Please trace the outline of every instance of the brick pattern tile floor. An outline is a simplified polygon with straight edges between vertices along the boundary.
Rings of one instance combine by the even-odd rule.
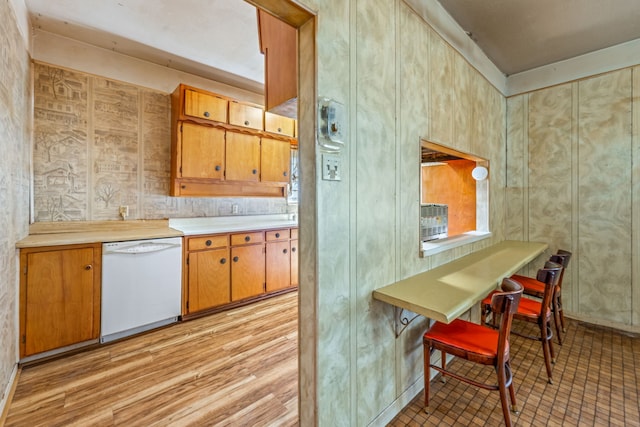
[[[540,342],[513,335],[511,339],[511,360],[519,414],[512,414],[512,423],[517,426],[640,426],[640,335],[574,321],[567,319],[568,323],[562,347],[553,338],[557,361],[553,367],[553,384],[548,384]],[[442,384],[439,375],[432,380],[429,413],[424,412],[422,391],[388,425],[393,427],[408,426],[499,426],[504,424],[498,393],[477,388],[451,378]],[[448,365],[451,369],[480,381],[494,382],[495,374],[493,369],[457,359]],[[536,334],[535,325],[524,325],[514,322],[514,330]]]

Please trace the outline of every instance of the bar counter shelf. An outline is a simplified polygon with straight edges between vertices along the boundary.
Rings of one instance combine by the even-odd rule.
[[[498,286],[502,279],[515,273],[549,248],[547,243],[515,241],[508,240],[493,245],[432,269],[404,279],[373,291],[373,298],[396,306],[396,337],[411,320],[402,317],[401,311],[406,310],[445,323],[449,323],[467,311]],[[397,324],[401,323],[404,327]]]

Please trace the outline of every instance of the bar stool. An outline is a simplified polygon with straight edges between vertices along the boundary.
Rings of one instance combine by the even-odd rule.
[[[447,324],[435,322],[423,336],[424,356],[425,412],[429,403],[430,377],[430,368],[434,368],[444,376],[450,376],[466,383],[485,389],[499,391],[501,400],[502,409],[506,426],[512,426],[506,394],[508,388],[511,402],[512,410],[517,413],[516,400],[509,355],[509,338],[513,314],[517,311],[523,288],[519,283],[511,279],[506,278],[502,281],[501,290],[494,293],[491,298],[490,304],[493,311],[502,314],[500,326],[497,330],[459,319]],[[497,385],[481,383],[447,370],[446,365],[446,353],[476,363],[493,366],[497,374]],[[430,363],[431,354],[436,350],[441,350],[441,368]]]
[[[551,303],[551,308],[554,318],[554,323],[559,344],[562,345],[562,337],[560,331],[562,326],[562,332],[566,332],[565,322],[562,307],[561,292],[564,273],[569,264],[572,253],[561,249],[558,252],[550,257],[549,261],[554,262],[563,266]],[[520,275],[514,275],[510,277],[521,283],[524,287],[523,294],[541,298],[543,297],[545,284],[533,278]]]
[[[541,301],[526,298],[522,298],[513,319],[537,324],[540,328],[540,332],[539,336],[528,335],[515,331],[511,331],[515,334],[530,339],[541,341],[542,345],[543,353],[549,384],[553,384],[552,375],[551,363],[555,363],[555,356],[551,339],[553,335],[551,329],[550,323],[552,314],[550,306],[552,297],[563,267],[559,264],[549,261],[547,261],[542,269],[538,269],[537,280],[545,284],[544,294]],[[482,301],[481,323],[486,324],[487,314],[492,314],[493,327],[496,327],[498,315],[493,309],[491,302],[492,293]]]

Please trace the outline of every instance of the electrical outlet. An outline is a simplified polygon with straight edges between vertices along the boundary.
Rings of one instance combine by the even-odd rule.
[[[237,204],[233,204],[232,207],[232,214],[238,214],[239,208]]]
[[[336,181],[340,181],[342,173],[341,163],[341,159],[339,154],[328,154],[324,153],[322,156],[322,179],[325,180]]]
[[[129,215],[129,207],[125,205],[119,207],[119,213],[123,220],[124,219]]]

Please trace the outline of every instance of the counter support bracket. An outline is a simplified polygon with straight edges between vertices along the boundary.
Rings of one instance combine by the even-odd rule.
[[[401,334],[408,326],[415,319],[421,315],[414,313],[414,317],[408,318],[407,315],[408,311],[405,312],[406,309],[395,306],[394,309],[394,319],[395,333],[395,337],[398,338]]]

